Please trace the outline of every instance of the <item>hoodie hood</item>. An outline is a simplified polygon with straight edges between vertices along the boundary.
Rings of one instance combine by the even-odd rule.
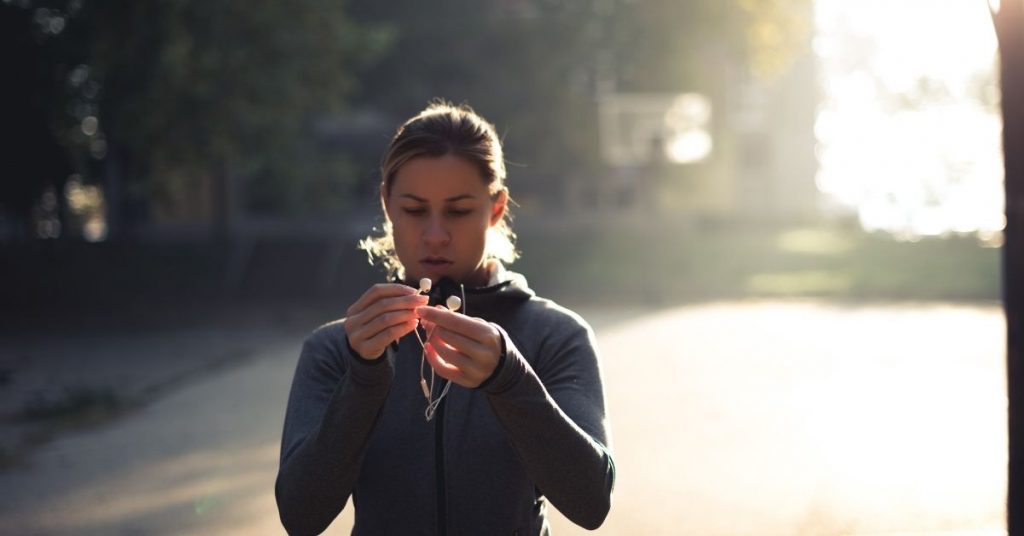
[[[482,316],[529,300],[535,296],[534,290],[530,289],[524,275],[511,271],[503,270],[503,280],[495,284],[484,287],[464,287],[465,295],[463,302],[466,306],[464,313],[473,316]]]
[[[431,286],[429,305],[445,304],[449,296],[457,296],[463,301],[462,313],[472,316],[488,316],[493,313],[527,301],[536,295],[529,286],[525,277],[521,274],[505,269],[501,263],[496,262],[492,269],[491,280],[487,286],[477,287],[465,286],[445,276]],[[404,283],[417,288],[418,284]]]

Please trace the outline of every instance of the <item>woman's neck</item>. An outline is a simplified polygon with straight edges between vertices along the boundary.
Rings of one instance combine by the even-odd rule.
[[[464,285],[469,288],[480,288],[490,286],[500,281],[503,271],[503,267],[500,262],[494,259],[488,259],[484,261],[466,277],[456,281]],[[419,280],[405,276],[405,283],[414,287],[419,285]]]
[[[485,260],[463,281],[461,282],[468,287],[476,288],[489,286],[493,267],[489,261]]]

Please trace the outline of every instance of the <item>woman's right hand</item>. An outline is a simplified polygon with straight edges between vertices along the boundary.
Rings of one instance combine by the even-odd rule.
[[[387,345],[415,329],[419,320],[414,308],[427,304],[430,297],[420,294],[417,289],[402,284],[386,283],[375,285],[368,290],[354,303],[348,308],[345,324],[349,345],[364,359],[377,359],[383,355]]]

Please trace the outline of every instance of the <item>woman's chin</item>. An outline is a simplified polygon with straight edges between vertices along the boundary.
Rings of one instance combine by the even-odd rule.
[[[410,284],[417,285],[421,279],[428,278],[435,284],[442,278],[447,277],[458,283],[476,287],[485,286],[489,280],[490,272],[486,265],[479,266],[474,270],[466,270],[464,266],[460,269],[452,263],[432,263],[418,262],[414,265],[406,268],[406,279]]]
[[[424,263],[422,262],[417,264],[417,270],[415,270],[413,279],[417,281],[423,278],[428,278],[435,282],[446,276],[456,280],[454,273],[452,263]]]

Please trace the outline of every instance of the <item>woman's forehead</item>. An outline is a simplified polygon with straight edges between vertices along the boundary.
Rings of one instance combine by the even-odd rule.
[[[441,201],[469,196],[473,198],[487,196],[488,188],[479,170],[474,164],[463,158],[449,154],[438,157],[421,156],[411,159],[398,169],[391,187],[391,194],[406,197],[411,196],[425,200]]]

